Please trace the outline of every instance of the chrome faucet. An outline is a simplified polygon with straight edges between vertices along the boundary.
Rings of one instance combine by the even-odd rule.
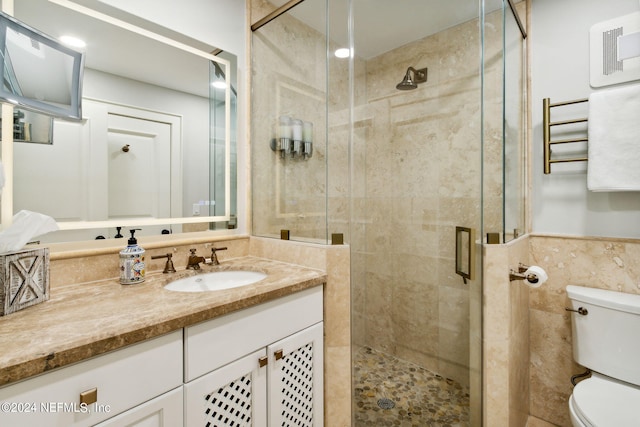
[[[218,248],[212,247],[211,250],[211,264],[214,265],[220,265],[217,255],[216,251],[227,250],[227,247]]]
[[[200,257],[195,254],[196,253],[196,249],[190,249],[190,256],[189,256],[187,265],[186,269],[197,270],[201,269],[199,263],[204,262],[205,262],[205,258],[204,257]]]

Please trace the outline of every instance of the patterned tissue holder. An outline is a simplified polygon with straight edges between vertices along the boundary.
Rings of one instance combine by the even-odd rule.
[[[45,301],[49,300],[49,248],[40,248],[0,254],[0,317]]]

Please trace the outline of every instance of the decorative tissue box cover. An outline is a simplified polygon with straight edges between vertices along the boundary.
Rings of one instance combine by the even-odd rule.
[[[41,248],[10,253],[0,254],[0,315],[6,315],[22,309],[49,300],[49,248]]]

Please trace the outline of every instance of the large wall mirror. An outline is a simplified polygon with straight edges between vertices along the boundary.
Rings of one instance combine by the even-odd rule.
[[[54,119],[51,144],[14,143],[12,211],[29,210],[53,216],[61,230],[41,237],[43,243],[117,237],[131,227],[140,228],[139,236],[235,227],[236,221],[236,87],[235,56],[168,30],[121,11],[89,7],[102,2],[55,0],[21,0],[13,2],[15,18],[55,38],[68,34],[86,42],[82,108],[83,120],[77,123]]]

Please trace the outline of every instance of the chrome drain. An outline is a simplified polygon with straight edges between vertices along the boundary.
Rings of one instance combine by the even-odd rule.
[[[388,398],[382,398],[377,401],[377,405],[382,409],[391,409],[395,407],[395,402],[392,400]]]

